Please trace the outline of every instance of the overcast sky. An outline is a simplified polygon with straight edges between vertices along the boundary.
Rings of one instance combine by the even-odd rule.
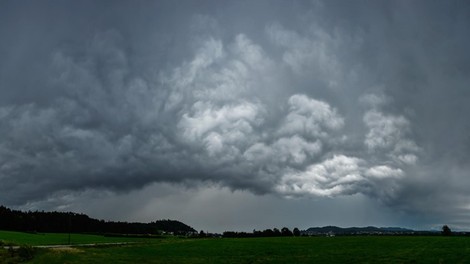
[[[180,220],[198,229],[213,231],[262,229],[283,226],[305,228],[324,225],[357,226],[401,226],[422,229],[435,228],[447,224],[456,229],[470,229],[470,8],[468,1],[267,1],[0,1],[0,204],[20,209],[74,211],[109,220],[150,221],[167,218]]]

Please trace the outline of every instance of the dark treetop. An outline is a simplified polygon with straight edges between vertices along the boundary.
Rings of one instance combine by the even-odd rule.
[[[84,214],[80,214],[71,212],[55,212],[33,211],[24,212],[7,208],[0,205],[0,229],[5,230],[35,232],[79,232],[102,233],[137,234],[158,234],[162,232],[171,232],[175,234],[185,234],[195,232],[193,228],[181,222],[174,220],[159,220],[148,223],[135,223],[107,221],[94,219]]]

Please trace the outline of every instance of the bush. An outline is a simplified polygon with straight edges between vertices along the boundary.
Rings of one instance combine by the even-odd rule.
[[[21,246],[17,248],[11,245],[10,244],[6,250],[4,249],[5,245],[0,248],[0,264],[13,263],[17,263],[26,261],[31,260],[34,256],[35,250],[33,247],[25,245]]]
[[[34,256],[34,248],[30,247],[32,246],[23,245],[18,248],[18,252],[17,253],[20,258],[22,261],[26,261],[32,259]]]

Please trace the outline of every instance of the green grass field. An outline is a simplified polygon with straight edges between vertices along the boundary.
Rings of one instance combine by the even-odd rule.
[[[38,249],[34,258],[29,263],[145,263],[470,263],[470,237],[444,237],[438,236],[416,237],[397,236],[393,237],[365,236],[351,237],[307,237],[227,239],[193,239],[173,238],[151,239],[142,244],[119,246],[93,247],[79,247],[71,249]],[[89,236],[83,236],[83,241],[103,241]],[[50,243],[56,234],[46,234],[51,236]],[[16,241],[27,242],[24,237]],[[38,244],[38,239],[29,244]],[[71,235],[78,238],[82,235]]]
[[[38,245],[47,245],[68,244],[68,234],[60,233],[29,233],[6,231],[0,231],[0,241],[4,241],[6,243],[10,243],[19,245],[24,244],[33,246]],[[107,237],[98,235],[78,234],[70,234],[70,240],[71,244],[78,244],[101,243],[131,242],[139,242],[146,241],[151,239],[144,238],[122,237]]]

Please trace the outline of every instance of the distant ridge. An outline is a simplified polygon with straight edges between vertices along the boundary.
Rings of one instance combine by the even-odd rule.
[[[334,226],[326,226],[322,227],[311,227],[306,230],[302,231],[303,234],[310,235],[318,235],[335,234],[342,235],[363,234],[411,234],[415,232],[415,230],[398,227],[377,227],[373,226],[361,227],[349,227],[345,228]]]
[[[84,214],[80,214],[71,212],[59,212],[29,211],[25,212],[17,210],[13,210],[0,205],[0,230],[5,230],[29,232],[54,232],[63,233],[67,232],[88,233],[117,234],[159,234],[163,233],[182,234],[195,233],[196,231],[191,227],[181,222],[174,220],[157,220],[149,223],[104,221],[92,218]]]

